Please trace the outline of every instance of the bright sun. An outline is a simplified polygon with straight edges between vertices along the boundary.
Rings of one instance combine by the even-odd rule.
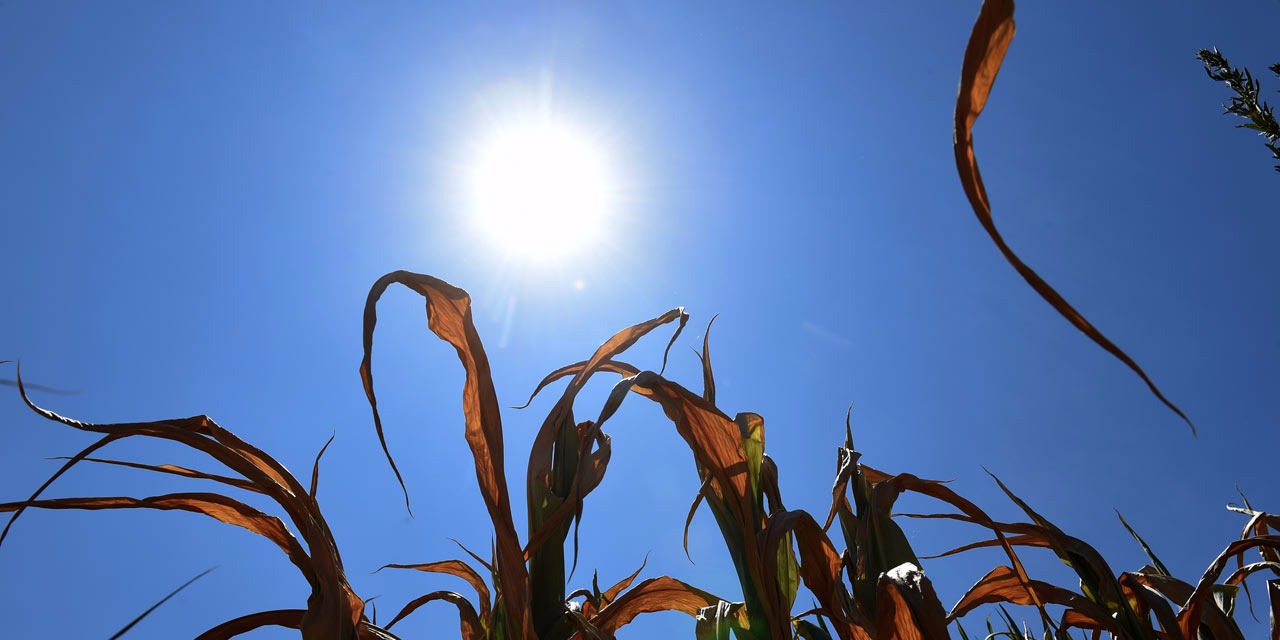
[[[563,258],[601,238],[607,221],[616,207],[617,191],[606,155],[593,141],[560,124],[541,121],[496,129],[481,143],[470,169],[468,187],[473,219],[481,233],[508,253],[541,261]]]

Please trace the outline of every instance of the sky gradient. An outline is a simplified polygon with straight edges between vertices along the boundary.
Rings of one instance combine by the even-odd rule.
[[[721,409],[761,413],[788,507],[825,514],[849,402],[857,447],[870,466],[942,479],[1001,519],[1019,516],[983,471],[984,466],[1064,530],[1095,545],[1119,572],[1146,562],[1114,516],[1118,508],[1178,576],[1193,581],[1246,522],[1222,507],[1241,491],[1264,510],[1280,504],[1269,452],[1278,444],[1274,396],[1280,382],[1280,224],[1274,200],[1279,180],[1261,140],[1221,113],[1228,89],[1207,79],[1194,53],[1212,45],[1257,74],[1274,102],[1280,3],[1168,3],[1156,9],[1092,2],[1020,5],[1017,33],[974,139],[997,223],[1020,256],[1138,362],[1200,428],[1198,439],[1132,373],[1061,319],[1009,268],[973,217],[956,176],[950,134],[961,59],[979,3],[831,3],[802,10],[732,4],[544,3],[410,5],[7,2],[0,6],[0,210],[2,215],[0,359],[21,360],[24,379],[75,394],[31,393],[33,400],[70,417],[101,422],[208,415],[306,477],[315,453],[332,434],[319,493],[354,587],[388,619],[407,600],[432,590],[466,586],[445,576],[368,574],[381,565],[459,557],[450,537],[484,551],[490,532],[461,428],[461,370],[451,349],[427,333],[419,296],[393,289],[380,306],[375,369],[384,424],[416,506],[412,520],[380,451],[359,380],[361,309],[372,281],[396,268],[432,274],[469,290],[503,405],[519,405],[547,371],[586,357],[614,331],[683,304],[694,317],[673,351],[668,377],[700,390],[695,347],[709,318]],[[14,637],[104,638],[191,575],[220,566],[131,631],[129,638],[189,637],[238,614],[304,605],[307,584],[274,547],[249,533],[186,513],[30,512],[0,548],[0,605]],[[597,246],[562,264],[534,266],[504,256],[466,225],[460,162],[491,126],[540,108],[593,134],[611,149],[626,196],[613,228]],[[692,458],[658,408],[633,397],[610,423],[614,454],[606,480],[585,504],[580,567],[569,588],[617,581],[650,557],[644,576],[671,575],[733,600],[740,594],[712,517],[699,513],[690,534],[691,565],[680,548],[682,519],[698,487]],[[37,418],[10,387],[0,387],[0,500],[20,500],[90,437]],[[81,466],[54,485],[51,495],[152,495],[199,486],[136,471]],[[523,532],[523,473],[531,438],[560,387],[525,410],[505,412],[507,462],[518,527]],[[982,554],[925,563],[947,607],[999,558]],[[981,530],[904,520],[916,552],[927,555],[983,537]],[[453,609],[428,607],[394,629],[404,638],[449,636],[457,627]],[[656,613],[622,630],[624,639],[693,632],[689,618]],[[112,456],[157,463],[202,464],[175,447],[126,442]],[[624,358],[642,368],[659,368],[667,334],[650,337]],[[579,401],[578,417],[592,417],[612,382],[605,375]],[[1064,567],[1047,557],[1035,575],[1072,587]],[[278,629],[246,637],[297,637]],[[904,511],[938,508],[904,500]]]

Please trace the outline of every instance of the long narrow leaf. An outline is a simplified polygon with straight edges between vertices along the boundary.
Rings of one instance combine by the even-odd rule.
[[[1152,393],[1166,406],[1184,420],[1195,435],[1195,426],[1185,414],[1165,396],[1139,365],[1094,326],[1009,247],[995,225],[991,205],[978,166],[973,144],[973,126],[984,108],[1007,50],[1015,34],[1013,0],[985,0],[973,29],[964,57],[959,91],[956,104],[954,134],[954,150],[957,168],[962,184],[977,218],[1003,256],[1039,295],[1081,332],[1125,364],[1145,382]]]
[[[214,566],[201,572],[188,580],[173,590],[132,620],[109,638],[108,640],[116,640],[121,637],[131,629],[170,599],[189,586],[218,567]]]
[[[408,491],[387,445],[377,405],[372,372],[372,354],[377,302],[388,287],[398,283],[422,295],[425,300],[428,328],[437,336],[454,347],[465,372],[463,399],[466,438],[472,453],[479,488],[495,530],[496,553],[494,562],[506,607],[508,630],[513,639],[533,640],[533,633],[530,615],[528,574],[519,540],[512,518],[506,478],[502,428],[498,401],[491,377],[489,362],[473,322],[469,295],[463,290],[432,276],[404,271],[396,271],[382,276],[371,288],[365,305],[363,334],[364,356],[359,369],[380,442],[408,502]]]

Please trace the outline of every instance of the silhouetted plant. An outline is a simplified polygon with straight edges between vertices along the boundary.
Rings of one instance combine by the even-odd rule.
[[[1235,93],[1229,104],[1224,104],[1225,114],[1234,114],[1249,121],[1236,126],[1239,128],[1247,128],[1259,132],[1266,140],[1265,145],[1271,150],[1274,159],[1280,160],[1280,146],[1276,145],[1280,138],[1280,128],[1271,106],[1259,98],[1260,84],[1247,68],[1239,69],[1231,66],[1225,57],[1215,48],[1211,50],[1207,49],[1200,50],[1196,57],[1204,64],[1205,71],[1212,80],[1226,83]],[[1268,67],[1280,79],[1280,62]],[[1275,169],[1280,173],[1280,164],[1276,164]]]

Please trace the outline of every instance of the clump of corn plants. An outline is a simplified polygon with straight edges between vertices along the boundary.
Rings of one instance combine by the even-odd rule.
[[[231,638],[268,624],[300,630],[302,638],[390,639],[394,625],[426,604],[442,600],[456,607],[463,640],[609,638],[642,613],[672,610],[690,614],[697,639],[864,640],[950,637],[949,625],[967,638],[957,620],[985,605],[1005,603],[1033,607],[1047,638],[1065,638],[1072,628],[1129,640],[1243,639],[1232,617],[1238,588],[1255,572],[1280,572],[1280,518],[1246,506],[1237,509],[1251,518],[1240,540],[1228,545],[1195,585],[1174,578],[1132,529],[1153,562],[1137,571],[1116,574],[1094,548],[1057,528],[996,479],[1001,489],[1027,516],[1028,522],[1000,522],[944,484],[905,473],[889,474],[861,463],[846,416],[844,444],[838,448],[830,509],[822,522],[804,510],[786,508],[779,490],[779,469],[766,452],[764,417],[747,411],[730,416],[717,407],[708,333],[701,348],[703,392],[696,393],[654,371],[644,371],[618,359],[630,346],[659,327],[675,324],[668,351],[689,318],[680,308],[619,331],[589,357],[551,372],[536,386],[535,395],[559,380],[569,379],[534,440],[526,473],[529,516],[523,542],[511,515],[498,401],[466,292],[432,276],[397,271],[377,280],[366,301],[361,376],[388,465],[399,478],[395,459],[386,443],[373,380],[373,340],[378,300],[395,283],[424,296],[429,330],[454,347],[466,374],[462,395],[466,436],[495,537],[491,557],[388,564],[384,568],[447,574],[462,578],[475,592],[473,600],[451,591],[434,591],[411,599],[382,627],[364,615],[364,602],[348,584],[338,549],[316,499],[322,447],[306,485],[271,457],[203,416],[143,423],[93,424],[66,418],[32,403],[19,383],[21,396],[41,417],[103,437],[71,457],[26,500],[0,504],[0,511],[13,513],[0,538],[26,509],[155,509],[192,511],[244,528],[275,542],[312,586],[304,607],[243,615],[200,634],[200,640]],[[685,524],[703,501],[713,514],[738,577],[742,599],[724,599],[670,576],[639,579],[642,569],[602,591],[594,579],[590,588],[567,592],[565,570],[576,563],[576,529],[587,496],[603,482],[612,453],[605,425],[633,393],[658,404],[692,453],[699,492]],[[1009,560],[980,578],[949,611],[942,605],[922,562],[891,514],[898,497],[916,492],[951,508],[947,512],[907,516],[952,519],[976,525],[987,537],[940,554],[949,555],[983,547],[1000,547]],[[121,465],[149,472],[214,481],[228,492],[173,493],[147,497],[42,498],[47,487],[80,462]],[[200,451],[235,475],[220,475],[196,469],[92,457],[100,448],[130,437],[160,438]],[[1078,573],[1078,591],[1029,577],[1017,549],[1047,548]],[[622,376],[592,421],[574,418],[576,396],[593,375],[603,372]],[[233,490],[268,495],[287,518],[261,512],[228,495]],[[1266,583],[1274,620],[1280,605],[1280,579]],[[1008,634],[1023,633],[1008,612],[1000,609]],[[1244,565],[1241,555],[1254,548],[1262,552],[1262,561]],[[812,608],[796,613],[802,587]],[[1238,566],[1224,581],[1221,577],[1232,558]]]

